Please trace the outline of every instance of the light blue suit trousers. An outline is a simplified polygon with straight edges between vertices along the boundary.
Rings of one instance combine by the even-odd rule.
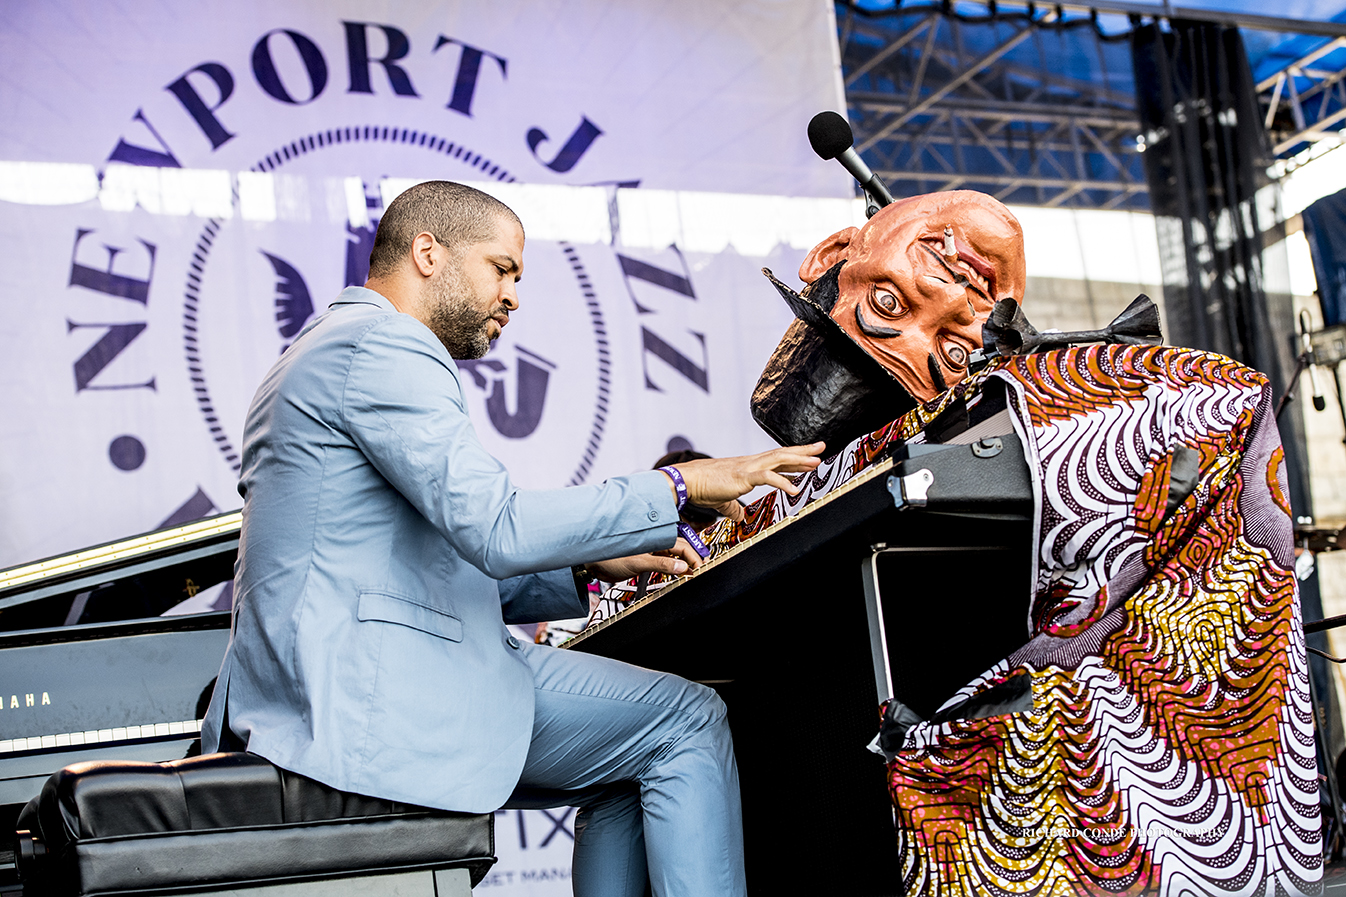
[[[741,828],[736,770],[722,702],[705,687],[600,658],[524,644],[509,636],[504,623],[575,617],[588,611],[567,570],[572,564],[666,548],[674,542],[677,516],[667,479],[655,470],[558,491],[521,491],[480,444],[469,419],[456,364],[428,329],[374,292],[353,286],[294,341],[258,388],[245,427],[239,489],[245,500],[235,587],[234,631],[203,728],[203,749],[241,745],[281,766],[346,791],[451,810],[489,813],[507,802],[579,806],[575,877],[577,894],[638,896],[648,873],[657,895],[743,894]]]

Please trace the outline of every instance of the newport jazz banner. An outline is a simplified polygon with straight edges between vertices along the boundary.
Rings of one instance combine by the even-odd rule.
[[[686,2],[259,2],[114,5],[35,0],[7,4],[0,28],[5,74],[0,86],[0,295],[5,317],[0,333],[0,567],[240,506],[235,484],[244,414],[259,379],[302,326],[347,284],[363,282],[377,217],[397,190],[426,177],[475,182],[517,205],[528,233],[520,311],[488,357],[462,365],[479,432],[524,487],[559,487],[647,467],[672,444],[724,455],[770,446],[747,415],[748,392],[790,317],[757,270],[765,265],[791,278],[808,244],[847,223],[835,214],[850,190],[844,172],[812,156],[804,128],[814,111],[842,108],[832,13],[823,2]],[[805,235],[782,243],[779,196],[817,199],[818,214],[786,224]]]
[[[10,0],[0,19],[0,308],[0,566],[8,566],[241,506],[235,487],[245,409],[263,374],[303,326],[347,284],[363,282],[374,229],[388,200],[419,179],[472,181],[516,206],[528,231],[520,309],[489,356],[461,366],[479,433],[524,487],[556,487],[646,468],[670,447],[691,446],[721,456],[770,446],[748,416],[748,393],[791,316],[757,269],[792,277],[807,247],[854,217],[846,176],[810,153],[804,127],[816,110],[843,108],[831,5],[820,0],[660,0],[477,3],[328,0],[172,4]],[[498,820],[500,863],[482,887],[503,894],[568,894],[573,812],[505,811]]]

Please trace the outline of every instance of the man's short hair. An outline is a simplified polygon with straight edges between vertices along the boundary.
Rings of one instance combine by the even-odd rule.
[[[477,189],[449,181],[427,181],[407,189],[390,203],[380,220],[370,258],[369,273],[371,277],[385,276],[394,272],[410,252],[412,241],[418,233],[427,232],[433,234],[438,242],[453,252],[464,246],[488,241],[494,237],[496,225],[501,218],[509,218],[523,226],[513,211],[497,199]]]

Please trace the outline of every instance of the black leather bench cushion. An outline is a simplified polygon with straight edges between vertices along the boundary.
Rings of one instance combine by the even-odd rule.
[[[198,889],[205,884],[243,884],[297,880],[401,869],[468,867],[474,887],[494,862],[493,828],[491,815],[453,814],[342,792],[274,766],[258,756],[234,753],[210,755],[165,763],[95,762],[75,764],[55,773],[20,815],[17,828],[30,830],[46,844],[49,882],[57,892],[82,895]]]

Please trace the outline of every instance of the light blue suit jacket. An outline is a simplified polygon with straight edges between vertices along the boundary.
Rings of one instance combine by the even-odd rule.
[[[515,786],[529,748],[534,702],[532,677],[504,623],[576,617],[588,613],[573,585],[568,565],[670,547],[676,538],[676,510],[666,476],[651,470],[600,484],[547,491],[520,491],[475,437],[456,364],[430,330],[373,291],[352,286],[286,350],[259,388],[247,417],[239,489],[245,500],[235,591],[234,630],[203,730],[203,750],[216,750],[225,724],[248,748],[285,768],[348,791],[451,810],[482,812],[499,808]]]

